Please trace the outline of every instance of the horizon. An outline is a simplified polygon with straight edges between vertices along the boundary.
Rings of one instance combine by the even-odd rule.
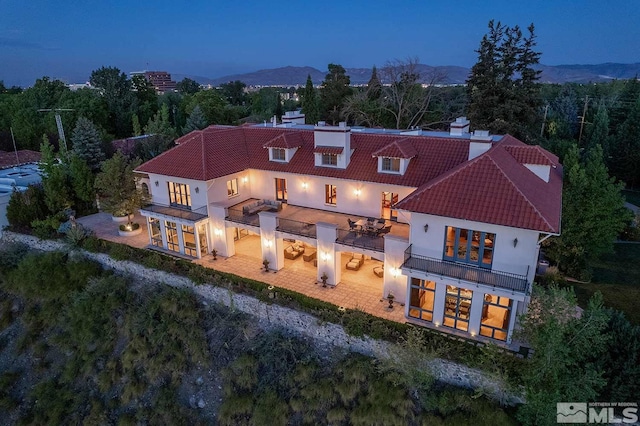
[[[477,61],[477,49],[491,19],[524,29],[533,22],[536,28],[537,50],[542,53],[540,63],[549,66],[613,63],[634,64],[639,62],[640,42],[640,11],[632,0],[623,0],[609,4],[568,0],[545,2],[548,7],[526,3],[515,5],[505,0],[492,1],[489,5],[479,5],[470,0],[463,0],[456,9],[444,2],[430,4],[414,1],[405,1],[391,7],[374,2],[358,0],[344,4],[333,0],[296,6],[291,4],[265,4],[256,1],[218,5],[200,1],[177,8],[168,1],[144,1],[133,4],[119,0],[107,3],[87,4],[65,1],[50,3],[45,0],[34,0],[26,4],[18,0],[4,0],[0,5],[0,78],[6,85],[31,86],[37,78],[47,76],[71,83],[82,83],[88,80],[92,70],[105,66],[115,66],[127,74],[141,69],[166,71],[172,74],[214,79],[226,76],[289,66],[300,67],[309,66],[323,71],[330,62],[340,64],[346,68],[370,68],[374,65],[379,67],[389,60],[417,57],[420,63],[436,66],[457,66],[469,68]]]

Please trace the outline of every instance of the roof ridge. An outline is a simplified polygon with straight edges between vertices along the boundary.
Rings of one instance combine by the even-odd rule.
[[[495,166],[500,172],[508,181],[511,185],[526,201],[536,213],[542,219],[549,229],[555,229],[549,222],[546,217],[535,205],[521,190],[519,186],[514,182],[504,170],[495,160],[491,155],[486,156]],[[515,161],[520,165],[522,164]],[[531,171],[527,169],[531,174]],[[525,169],[527,168],[523,166]]]

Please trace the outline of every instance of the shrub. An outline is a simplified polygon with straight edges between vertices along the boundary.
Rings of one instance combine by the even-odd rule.
[[[16,191],[15,189],[7,206],[7,219],[10,225],[19,229],[30,228],[33,221],[46,219],[48,212],[44,199],[45,199],[44,191],[41,185],[30,185],[25,192]]]
[[[17,242],[3,244],[0,249],[0,271],[7,271],[16,267],[25,256],[30,251],[30,247],[23,243]]]

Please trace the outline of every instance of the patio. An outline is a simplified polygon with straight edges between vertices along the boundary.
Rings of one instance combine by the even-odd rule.
[[[316,283],[316,268],[312,262],[305,262],[302,257],[294,260],[285,259],[285,268],[279,271],[264,272],[263,270],[259,236],[246,236],[235,242],[237,255],[227,258],[219,257],[215,262],[210,255],[193,261],[203,266],[220,271],[234,274],[298,292],[311,297],[351,309],[359,309],[376,316],[398,322],[405,322],[404,309],[398,302],[391,311],[386,300],[381,299],[382,279],[375,276],[372,272],[373,267],[381,262],[370,259],[366,260],[358,272],[344,269],[350,255],[342,253],[342,281],[337,287],[322,287],[321,283]],[[77,222],[92,230],[98,238],[139,248],[150,248],[145,218],[136,214],[134,219],[143,229],[140,235],[132,237],[119,237],[118,232],[119,223],[113,222],[110,215],[105,212],[78,218]]]

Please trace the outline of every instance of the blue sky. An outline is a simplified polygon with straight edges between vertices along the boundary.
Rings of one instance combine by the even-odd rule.
[[[444,1],[376,1],[298,1],[236,1],[90,0],[0,0],[0,79],[7,84],[31,85],[36,78],[47,75],[71,82],[86,81],[91,71],[102,66],[115,66],[126,72],[149,69],[210,77],[289,65],[315,67],[324,71],[330,61],[348,67],[369,67],[396,58],[417,57],[425,64],[471,66],[476,60],[475,51],[490,19],[500,20],[509,26],[535,24],[539,50],[543,53],[541,62],[548,65],[614,62],[629,63],[640,62],[640,2],[633,0],[480,1],[476,0]]]

